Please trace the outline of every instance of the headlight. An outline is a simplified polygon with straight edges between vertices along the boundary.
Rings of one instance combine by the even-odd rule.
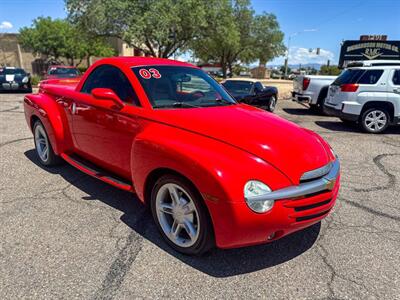
[[[246,200],[247,205],[254,211],[258,213],[263,213],[268,211],[271,210],[274,204],[274,200],[267,200],[263,201],[257,200],[251,200],[252,197],[263,195],[267,194],[271,192],[271,189],[265,184],[259,181],[255,180],[250,180],[245,184],[244,189],[244,196]]]
[[[22,80],[22,83],[28,83],[29,79],[26,75]]]

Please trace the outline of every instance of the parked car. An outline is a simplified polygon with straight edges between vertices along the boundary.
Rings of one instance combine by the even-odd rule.
[[[44,77],[44,79],[50,79],[69,78],[73,78],[80,77],[81,73],[76,67],[72,66],[56,65],[54,65],[49,67]]]
[[[297,102],[304,103],[308,103],[311,110],[319,112],[323,112],[323,107],[327,94],[329,86],[338,76],[314,75],[299,75],[294,78],[293,83],[292,100]]]
[[[12,67],[0,67],[0,91],[19,91],[28,93],[32,93],[31,78],[30,73],[27,73],[24,69],[20,68]]]
[[[385,131],[388,126],[393,125],[400,124],[400,61],[375,62],[371,61],[360,65],[346,69],[330,86],[326,102],[324,108],[328,114],[339,117],[345,122],[353,122],[358,123],[365,132],[372,133],[381,133]]]
[[[43,82],[39,93],[24,96],[25,119],[33,133],[38,160],[46,167],[54,166],[62,159],[84,172],[116,187],[136,194],[138,199],[149,206],[157,227],[168,244],[175,249],[185,254],[201,254],[215,245],[221,248],[230,248],[270,242],[316,223],[328,215],[335,203],[339,188],[339,161],[328,144],[315,133],[260,109],[236,102],[218,83],[200,69],[188,63],[157,58],[135,57],[116,57],[99,60],[91,66],[76,86]]]
[[[278,91],[276,87],[269,86],[265,87],[261,82],[254,79],[248,78],[232,78],[232,79],[223,80],[222,84],[225,88],[237,101],[251,105],[267,109],[268,111],[273,112],[276,107],[278,96]]]

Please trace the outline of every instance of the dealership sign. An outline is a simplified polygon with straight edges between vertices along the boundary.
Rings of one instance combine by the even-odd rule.
[[[344,41],[342,45],[341,50],[339,61],[339,67],[346,67],[347,64],[352,61],[357,61],[378,59],[383,60],[400,60],[400,41],[376,41],[366,40],[362,41],[358,40],[351,40],[347,41]]]

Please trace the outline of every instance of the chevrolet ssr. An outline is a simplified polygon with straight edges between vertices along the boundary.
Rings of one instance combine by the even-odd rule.
[[[328,144],[318,135],[268,112],[245,104],[237,103],[218,83],[197,67],[187,63],[164,59],[139,57],[116,57],[99,60],[79,80],[67,79],[48,80],[41,84],[38,93],[25,95],[24,104],[26,120],[33,133],[36,151],[41,164],[50,167],[64,160],[84,172],[116,187],[136,194],[140,201],[149,206],[156,224],[168,244],[176,250],[186,254],[201,254],[213,247],[230,248],[270,242],[318,222],[329,214],[335,203],[339,188],[340,170],[339,161]]]

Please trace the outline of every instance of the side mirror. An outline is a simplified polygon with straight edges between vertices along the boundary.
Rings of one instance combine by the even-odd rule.
[[[120,108],[124,107],[125,105],[124,103],[113,90],[106,88],[94,88],[91,93],[94,98],[98,100],[110,100],[112,101]]]

